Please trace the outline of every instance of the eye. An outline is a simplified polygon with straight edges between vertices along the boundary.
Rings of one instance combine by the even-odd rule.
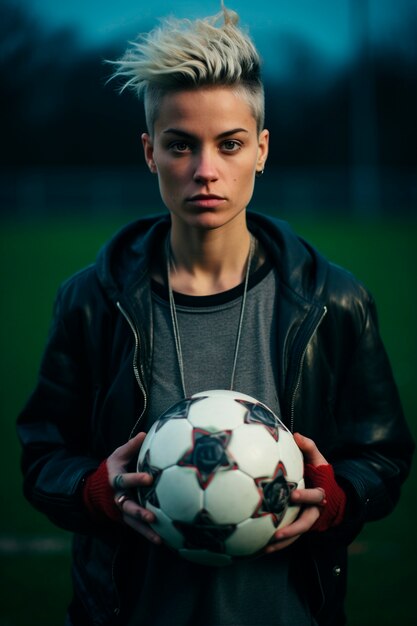
[[[239,141],[232,139],[228,139],[221,144],[221,149],[225,152],[235,152],[241,149],[242,145]]]
[[[169,144],[169,149],[173,152],[178,154],[187,152],[191,150],[191,148],[189,144],[183,141],[176,141]]]

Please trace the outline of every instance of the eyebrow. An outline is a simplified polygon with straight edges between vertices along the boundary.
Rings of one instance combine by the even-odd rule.
[[[174,128],[169,128],[165,130],[164,129],[163,134],[173,134],[185,138],[190,139],[194,139],[195,137],[194,135],[183,130]],[[233,128],[235,129],[228,130],[221,133],[215,139],[221,139],[241,132],[248,133],[248,130],[244,128]]]

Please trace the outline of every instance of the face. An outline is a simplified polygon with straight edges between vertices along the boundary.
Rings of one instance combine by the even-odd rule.
[[[258,135],[255,119],[247,101],[229,87],[215,87],[188,91],[183,91],[166,94],[162,100],[152,137],[145,133],[142,138],[146,160],[151,171],[157,174],[162,198],[171,214],[173,226],[185,226],[206,229],[217,228],[243,216],[247,205],[252,197],[256,170],[263,170],[268,150],[268,131],[264,130]]]

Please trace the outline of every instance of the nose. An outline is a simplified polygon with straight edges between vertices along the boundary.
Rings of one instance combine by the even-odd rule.
[[[212,151],[207,150],[203,150],[196,155],[196,160],[194,173],[193,177],[194,181],[206,183],[216,181],[218,178],[218,172],[216,162],[216,155],[212,153]]]

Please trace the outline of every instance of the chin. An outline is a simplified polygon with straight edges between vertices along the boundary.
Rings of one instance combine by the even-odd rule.
[[[227,212],[205,211],[197,214],[184,216],[177,216],[184,226],[201,230],[214,230],[220,228],[229,224],[235,220],[239,220],[243,216],[245,220],[245,209],[243,209],[238,212],[232,213]],[[176,217],[171,216],[175,221]]]
[[[207,214],[209,215],[200,216],[194,220],[191,220],[191,225],[196,228],[203,230],[212,230],[220,227],[225,224],[225,220],[220,218],[220,216],[213,215]]]

